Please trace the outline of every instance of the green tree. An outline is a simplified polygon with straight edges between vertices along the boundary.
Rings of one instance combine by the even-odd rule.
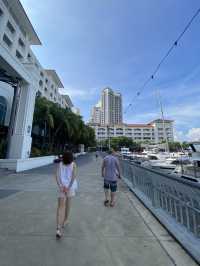
[[[131,148],[133,144],[133,140],[130,138],[124,136],[118,137],[111,138],[110,144],[111,142],[111,147],[115,149],[115,150],[119,150],[123,147]]]
[[[43,147],[44,147],[46,140],[47,136],[49,136],[49,140],[50,142],[50,137],[51,131],[54,127],[54,118],[51,112],[51,104],[44,98],[40,98],[39,96],[36,100],[34,116],[33,121],[33,125],[38,125],[41,130],[42,130],[43,134]]]
[[[37,148],[42,148],[46,147],[46,142],[48,142],[48,152],[58,150],[62,151],[65,146],[76,147],[80,144],[85,144],[86,147],[93,145],[95,145],[95,134],[93,129],[88,126],[83,122],[82,117],[73,113],[69,108],[63,109],[57,104],[51,102],[44,98],[38,97],[37,96],[36,100],[34,116],[33,124],[33,128],[35,127],[39,128],[39,133],[36,137],[33,132],[33,144],[37,142]],[[42,136],[42,132],[44,132],[43,140],[41,144]]]
[[[169,142],[169,148],[170,152],[177,152],[182,150],[182,147],[180,142]]]

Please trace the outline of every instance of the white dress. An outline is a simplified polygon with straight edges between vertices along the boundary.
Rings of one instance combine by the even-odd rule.
[[[67,165],[65,165],[61,162],[59,165],[59,171],[58,175],[61,185],[68,187],[71,181],[73,172],[73,161],[71,164]],[[75,196],[75,194],[77,190],[78,186],[77,184],[77,180],[75,178],[74,181],[70,189],[69,194],[68,192],[66,196],[66,193],[59,191],[59,197],[68,197]]]

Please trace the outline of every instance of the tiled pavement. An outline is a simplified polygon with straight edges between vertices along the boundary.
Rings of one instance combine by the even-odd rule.
[[[102,180],[100,173],[101,159],[96,160],[93,155],[87,155],[77,159],[79,190],[77,196],[73,199],[70,223],[65,230],[64,237],[59,241],[55,239],[55,229],[57,196],[54,176],[55,166],[52,165],[17,174],[8,172],[0,177],[0,266],[59,266],[63,265],[76,266],[130,266],[134,265],[139,266],[169,266],[173,265],[184,266],[196,266],[195,262],[191,259],[179,245],[153,217],[125,186],[121,183],[117,198],[117,204],[115,208],[105,208],[103,205],[103,197]]]

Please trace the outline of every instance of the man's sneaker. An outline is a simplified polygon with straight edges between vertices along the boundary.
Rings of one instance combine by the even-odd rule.
[[[109,200],[105,200],[104,202],[104,206],[108,207],[109,205]]]

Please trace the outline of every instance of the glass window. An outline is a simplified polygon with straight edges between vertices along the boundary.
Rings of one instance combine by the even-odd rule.
[[[17,49],[16,52],[16,57],[20,60],[24,59],[23,58],[23,57]]]
[[[0,125],[4,125],[6,115],[7,109],[7,103],[5,98],[1,96],[0,97]]]
[[[41,79],[39,82],[40,87],[44,86],[43,85],[43,81]]]
[[[0,18],[3,14],[3,12],[1,8],[0,9]]]
[[[11,21],[8,21],[7,26],[7,27],[12,34],[16,33],[15,32],[15,30],[13,26],[10,22]]]
[[[19,38],[18,42],[20,46],[24,49],[25,47],[25,45],[21,38]]]
[[[36,95],[37,97],[41,97],[42,95],[43,94],[39,91],[37,91]]]
[[[28,61],[31,61],[32,57],[30,53],[28,53],[27,57]]]
[[[12,42],[11,41],[6,34],[4,34],[3,39],[4,43],[6,43],[8,47],[11,47],[12,46]]]

